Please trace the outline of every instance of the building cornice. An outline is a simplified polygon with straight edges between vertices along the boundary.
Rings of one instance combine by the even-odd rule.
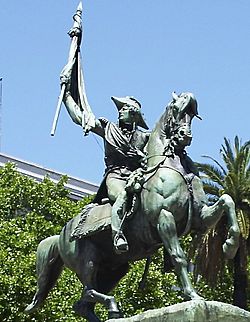
[[[0,153],[0,167],[4,166],[8,162],[15,163],[17,171],[24,175],[26,175],[39,182],[43,180],[45,176],[48,176],[52,181],[56,183],[60,180],[62,176],[66,175],[68,179],[67,183],[64,187],[70,191],[69,197],[74,200],[79,200],[84,197],[96,193],[98,189],[98,185],[75,177],[70,176],[70,175],[46,168],[37,164],[33,163],[13,157],[6,154]]]

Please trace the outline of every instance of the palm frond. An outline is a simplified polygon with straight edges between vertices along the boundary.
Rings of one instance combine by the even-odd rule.
[[[245,177],[247,170],[248,167],[250,162],[250,152],[248,148],[243,149],[242,147],[237,155],[236,154],[235,161],[235,165],[234,169],[235,173],[237,173],[239,177]]]
[[[214,286],[216,283],[219,276],[219,272],[222,271],[224,264],[224,258],[222,249],[222,245],[226,237],[225,221],[221,221],[220,225],[217,224],[216,228],[212,230],[208,233],[203,236],[200,240],[199,246],[196,254],[195,267],[195,271],[194,273],[196,279],[199,274],[201,274],[209,285]]]
[[[224,177],[225,177],[224,173],[219,168],[207,163],[203,164],[202,163],[198,163],[197,166],[200,172],[204,173],[209,179],[215,182],[221,186],[223,186]]]
[[[244,149],[246,149],[244,148],[250,149],[250,140],[248,141],[246,141],[242,146]]]
[[[232,149],[230,146],[230,141],[224,138],[226,146],[225,148],[224,146],[224,163],[226,159],[227,160],[226,164],[229,172],[234,172],[238,174],[239,176],[241,175],[245,175],[248,164],[249,166],[250,158],[250,141],[246,142],[247,143],[242,144],[241,140],[239,140],[238,136],[236,136],[234,142],[234,154]]]
[[[210,180],[202,180],[203,182],[203,188],[206,194],[219,197],[220,195],[221,187],[217,186],[219,185]]]
[[[208,200],[208,205],[217,201],[219,196],[223,193],[229,194],[233,199],[235,203],[237,218],[241,233],[239,250],[242,251],[242,244],[249,248],[249,256],[250,254],[250,140],[243,144],[237,135],[235,136],[233,148],[226,137],[220,151],[223,162],[223,166],[212,157],[204,156],[213,162],[213,165],[207,164],[199,164],[198,168],[202,173],[201,177],[206,195]],[[211,286],[215,284],[219,274],[223,274],[223,269],[225,266],[225,261],[223,260],[222,245],[227,237],[228,230],[226,217],[224,215],[214,229],[208,234],[203,237],[197,252],[195,275],[201,274]],[[243,260],[246,260],[247,252],[242,255]]]
[[[231,147],[230,140],[224,137],[224,145],[222,145],[221,152],[222,158],[226,165],[228,170],[233,170],[234,161],[235,159],[233,151]]]
[[[219,197],[215,195],[208,194],[207,196],[208,204],[210,207],[212,205],[218,201]]]
[[[242,200],[242,204],[244,204],[246,208],[249,208],[249,218],[250,216],[250,198],[245,198],[243,199]]]
[[[239,195],[239,193],[237,181],[237,175],[236,177],[233,173],[229,173],[225,178],[224,185],[225,193],[228,193],[233,199],[235,203],[237,203]]]
[[[240,209],[239,208],[236,212],[237,214],[237,218],[241,233],[243,238],[246,240],[249,238],[250,230],[250,217],[247,213]]]
[[[235,154],[236,156],[239,152],[242,144],[241,143],[241,139],[240,141],[238,137],[236,134],[234,141],[234,146]]]
[[[250,172],[250,146],[246,145],[245,144],[242,148],[243,154],[242,158],[241,171],[245,176],[249,178]],[[250,145],[250,140],[249,143]]]
[[[227,172],[224,168],[217,160],[210,156],[206,155],[202,155],[202,157],[207,158],[211,160],[216,164],[217,164],[217,165],[221,170],[224,175],[226,175]]]

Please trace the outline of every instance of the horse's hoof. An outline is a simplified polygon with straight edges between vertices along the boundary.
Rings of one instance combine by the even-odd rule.
[[[39,307],[41,303],[39,303],[39,302],[36,296],[35,296],[30,304],[28,305],[27,306],[24,311],[24,313],[29,314],[33,312]]]
[[[238,249],[238,246],[235,245],[231,243],[226,241],[223,245],[222,248],[223,248],[223,252],[227,260],[228,259],[233,259],[235,256]]]
[[[204,300],[204,298],[199,295],[194,291],[191,292],[187,294],[184,294],[184,299],[188,301],[193,300]]]
[[[108,314],[109,319],[118,319],[123,317],[123,314],[119,311],[109,311]]]
[[[25,308],[24,313],[29,314],[35,311],[36,309],[36,305],[35,305],[32,303],[30,304]]]
[[[203,300],[204,302],[205,299],[196,293],[195,294],[192,298],[191,300]]]
[[[222,246],[224,255],[225,255],[226,259],[233,259],[235,256],[239,246],[239,239],[240,231],[238,226],[233,226],[229,229],[228,236],[228,237]]]

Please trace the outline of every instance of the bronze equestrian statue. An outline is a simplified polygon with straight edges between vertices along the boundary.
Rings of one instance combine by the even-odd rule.
[[[81,8],[78,7],[73,28],[69,32],[72,42],[68,63],[63,70],[61,79],[62,91],[59,100],[63,100],[72,118],[77,124],[81,124],[86,132],[93,131],[104,138],[108,168],[104,188],[107,193],[101,191],[94,203],[84,208],[83,212],[68,222],[59,235],[48,237],[39,244],[37,251],[37,290],[32,301],[25,310],[28,314],[40,307],[55,284],[64,267],[67,267],[76,273],[84,288],[81,299],[73,306],[76,312],[91,322],[100,322],[94,311],[95,303],[102,303],[108,310],[110,319],[122,316],[114,297],[108,294],[128,271],[129,263],[148,257],[163,245],[171,260],[181,284],[184,297],[189,300],[202,299],[195,291],[188,276],[186,257],[180,245],[178,238],[191,232],[203,233],[215,226],[222,216],[226,216],[228,225],[228,235],[223,245],[223,252],[226,258],[234,258],[239,244],[239,232],[234,203],[231,197],[224,193],[214,205],[209,205],[203,189],[202,183],[192,161],[187,155],[185,148],[191,144],[192,138],[191,126],[194,117],[198,117],[197,102],[192,93],[175,94],[150,134],[138,130],[137,126],[147,127],[140,111],[140,103],[132,97],[113,99],[120,112],[118,126],[103,119],[96,120],[88,104],[85,93],[79,57],[79,49],[81,34]],[[114,249],[111,229],[114,212],[118,220],[117,242]],[[125,180],[121,180],[120,176],[124,173]],[[77,75],[78,81],[72,81]],[[136,140],[137,135],[141,138]]]
[[[84,287],[83,295],[74,307],[77,313],[91,322],[100,321],[94,312],[94,307],[97,302],[103,304],[108,309],[109,317],[120,317],[120,311],[113,296],[107,295],[126,273],[130,262],[135,261],[148,257],[163,245],[170,257],[176,273],[179,277],[185,298],[190,300],[201,299],[191,284],[187,271],[187,260],[178,240],[179,237],[192,231],[204,233],[218,222],[224,214],[227,218],[229,229],[227,238],[223,246],[224,255],[228,258],[233,258],[238,248],[239,240],[239,229],[236,217],[234,203],[231,197],[225,194],[212,206],[208,205],[201,181],[195,170],[192,160],[186,154],[185,147],[190,145],[192,139],[191,124],[194,116],[198,116],[196,98],[190,93],[183,93],[178,96],[174,94],[173,100],[170,102],[151,133],[146,147],[147,159],[147,169],[143,170],[144,174],[144,180],[140,194],[140,203],[136,212],[130,219],[126,221],[123,229],[129,245],[129,251],[118,255],[114,250],[109,226],[111,221],[111,203],[93,206],[85,217],[85,225],[91,227],[91,218],[100,218],[100,224],[96,226],[96,231],[88,229],[85,235],[72,241],[72,233],[81,219],[81,214],[69,221],[63,229],[60,235],[49,237],[40,243],[37,250],[37,264],[38,284],[37,291],[30,305],[26,308],[26,312],[31,312],[41,306],[60,274],[64,266],[75,272]]]

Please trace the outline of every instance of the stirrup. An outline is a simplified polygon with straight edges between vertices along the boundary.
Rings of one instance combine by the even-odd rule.
[[[117,233],[114,238],[114,248],[116,253],[119,254],[127,252],[129,248],[128,245],[127,241],[124,235],[123,234],[119,234]]]

